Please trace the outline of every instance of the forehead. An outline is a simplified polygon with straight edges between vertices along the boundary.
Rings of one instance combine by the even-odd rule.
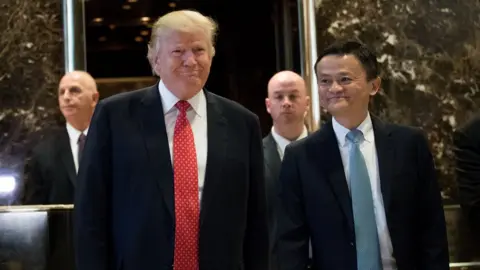
[[[73,87],[78,87],[83,88],[85,87],[84,82],[80,76],[75,76],[67,75],[62,78],[59,84],[59,90],[60,90]]]
[[[287,80],[279,80],[272,82],[269,89],[268,90],[269,94],[290,93],[298,93],[302,94],[306,92],[306,90],[304,84],[299,80],[289,79]]]
[[[163,39],[163,41],[166,45],[170,46],[183,45],[191,43],[205,44],[209,43],[209,39],[207,34],[204,31],[200,30],[194,30],[196,29],[188,31],[174,30],[173,30],[166,33]]]
[[[353,55],[349,54],[347,55],[328,55],[322,58],[318,64],[316,70],[318,75],[333,75],[341,73],[347,73],[357,75],[365,74],[365,70],[360,61]]]

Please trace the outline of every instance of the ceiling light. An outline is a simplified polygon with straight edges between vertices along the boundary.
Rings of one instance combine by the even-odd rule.
[[[129,0],[126,2],[131,3],[135,3],[139,1],[137,0]]]
[[[104,36],[103,36],[98,39],[100,42],[104,42],[108,39]]]
[[[142,17],[141,20],[143,22],[148,22],[150,19],[150,17]]]
[[[176,3],[175,2],[171,2],[168,4],[170,8],[175,8],[176,7]]]
[[[135,41],[138,42],[142,42],[143,40],[143,38],[139,36],[137,36],[136,38],[135,36]]]
[[[127,4],[126,4],[121,7],[125,10],[130,10],[131,8],[131,6]]]
[[[116,28],[116,25],[114,24],[110,24],[109,27],[112,31],[113,30]]]
[[[140,32],[140,35],[144,36],[148,36],[149,35],[149,31],[145,30],[144,30]]]
[[[93,22],[98,23],[99,23],[103,22],[103,18],[99,17],[98,18],[94,18],[93,21]]]

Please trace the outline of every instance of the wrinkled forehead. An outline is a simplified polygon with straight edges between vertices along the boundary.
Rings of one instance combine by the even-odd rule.
[[[329,55],[322,58],[318,64],[316,72],[319,77],[326,76],[349,75],[354,75],[358,76],[366,74],[365,70],[360,61],[353,55],[349,54],[345,55]]]
[[[74,75],[65,75],[61,80],[59,84],[58,91],[64,91],[68,89],[75,88],[79,88],[83,90],[87,90],[88,86],[86,80],[80,76]]]

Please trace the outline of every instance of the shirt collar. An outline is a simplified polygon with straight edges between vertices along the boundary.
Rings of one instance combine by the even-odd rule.
[[[162,104],[164,115],[170,112],[174,107],[179,100],[171,91],[167,89],[162,80],[160,80],[158,88],[159,88],[160,97],[161,97]],[[203,89],[198,93],[188,100],[191,107],[199,117],[203,117],[206,112],[206,98]]]
[[[273,137],[277,144],[281,146],[283,150],[289,143],[290,145],[291,141],[278,134],[275,130],[276,129],[272,126],[271,132]],[[299,137],[295,140],[299,140],[304,138],[308,136],[308,131],[305,125],[303,129],[303,130]]]
[[[368,142],[373,142],[374,138],[373,127],[371,119],[369,112],[364,120],[357,128],[359,130],[363,133],[365,141]],[[345,146],[347,141],[346,136],[350,130],[346,128],[339,123],[338,123],[334,117],[332,117],[332,125],[338,142],[341,147]]]
[[[73,127],[70,123],[66,122],[66,126],[67,132],[69,136],[70,140],[77,142],[79,137],[82,132]],[[86,136],[88,132],[88,128],[83,131],[83,134]]]

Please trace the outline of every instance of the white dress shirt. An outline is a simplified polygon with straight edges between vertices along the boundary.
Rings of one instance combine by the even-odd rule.
[[[69,136],[70,146],[76,171],[78,173],[79,164],[78,155],[79,146],[78,145],[78,140],[82,132],[76,129],[70,124],[67,121],[66,128]],[[83,132],[85,136],[86,136],[88,132],[88,128]]]
[[[378,167],[378,163],[373,126],[370,115],[369,113],[366,118],[357,129],[363,133],[365,139],[359,146],[365,160],[369,175],[372,192],[375,216],[381,253],[383,268],[385,270],[397,270],[396,262],[393,256],[393,250],[390,236],[387,224],[384,206]],[[347,183],[350,189],[349,170],[349,147],[351,147],[351,143],[346,139],[346,135],[350,130],[340,125],[333,117],[332,124],[338,142],[345,173],[347,179]]]
[[[190,99],[188,101],[191,107],[187,111],[187,118],[190,123],[194,138],[197,159],[198,171],[199,199],[201,199],[204,183],[207,159],[207,104],[205,95],[203,89]],[[161,80],[159,84],[159,89],[164,115],[171,159],[173,164],[173,138],[176,121],[178,113],[178,110],[175,106],[179,99],[167,89],[163,82]]]
[[[271,132],[273,137],[275,141],[277,146],[277,150],[279,154],[281,160],[283,160],[285,149],[292,141],[289,140],[283,137],[276,132],[274,127],[272,126]],[[308,136],[308,131],[305,125],[301,134],[296,140],[299,140],[304,138]]]

